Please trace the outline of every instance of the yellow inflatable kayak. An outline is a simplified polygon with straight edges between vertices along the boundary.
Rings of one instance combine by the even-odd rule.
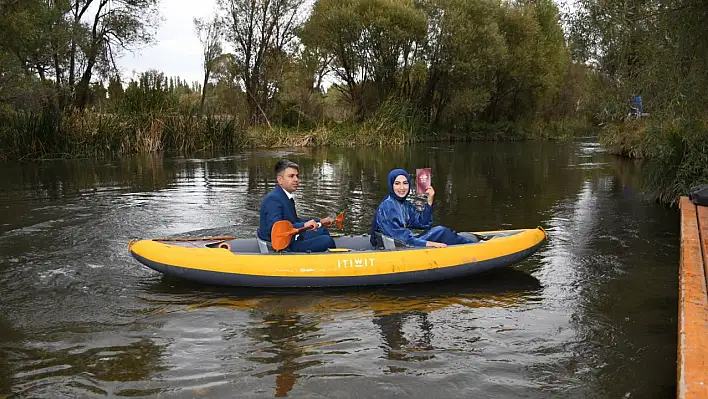
[[[375,248],[371,244],[368,236],[332,235],[338,248],[322,253],[306,253],[274,252],[264,246],[265,242],[255,239],[236,239],[231,237],[154,239],[129,242],[128,248],[133,257],[141,263],[161,273],[203,283],[234,286],[287,287],[357,286],[366,285],[397,284],[458,278],[515,264],[535,253],[547,237],[546,232],[539,227],[534,229],[525,229],[459,234],[474,234],[487,239],[478,243],[449,246],[445,248],[382,247]]]

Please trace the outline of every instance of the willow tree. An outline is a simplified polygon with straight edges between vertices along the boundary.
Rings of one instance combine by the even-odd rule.
[[[314,47],[331,55],[334,74],[345,84],[345,93],[352,104],[357,108],[359,116],[364,116],[369,107],[392,96],[400,93],[407,84],[413,66],[418,45],[424,40],[426,31],[426,18],[424,13],[416,7],[413,1],[367,0],[352,1],[344,0],[321,0],[316,3],[312,13],[303,29],[301,36],[304,44],[309,47]],[[374,94],[365,96],[365,86],[370,83]]]
[[[233,59],[240,73],[240,83],[245,91],[249,123],[254,124],[265,122],[269,124],[267,113],[278,82],[277,68],[271,68],[279,63],[273,61],[293,53],[296,36],[296,31],[302,22],[304,13],[304,0],[219,0],[219,6],[224,15],[226,37],[231,43],[234,49]]]
[[[513,120],[523,118],[532,118],[545,102],[549,102],[551,97],[558,95],[564,74],[569,65],[570,56],[568,52],[560,22],[558,9],[552,0],[537,0],[532,2],[522,2],[504,5],[501,9],[498,20],[501,34],[504,40],[506,50],[500,60],[496,63],[490,102],[486,111],[486,118],[493,122],[499,120]]]
[[[132,50],[141,45],[149,43],[153,40],[152,28],[156,27],[158,20],[158,8],[159,0],[78,0],[73,4],[72,11],[77,30],[82,27],[86,27],[85,37],[86,41],[81,55],[83,68],[79,69],[80,78],[76,85],[76,94],[74,103],[77,108],[83,108],[86,104],[89,84],[95,72],[95,67],[102,68],[103,75],[115,65],[115,58],[124,50]],[[72,43],[70,70],[70,86],[74,72],[74,60],[77,56],[75,47]],[[74,43],[79,39],[75,37]]]
[[[199,110],[199,115],[203,114],[205,100],[210,76],[214,68],[216,61],[222,52],[221,39],[220,19],[215,15],[209,20],[194,18],[193,22],[195,30],[203,49],[202,55],[202,59],[204,75]]]
[[[54,86],[58,92],[64,82],[62,74],[67,57],[67,45],[69,38],[70,24],[63,18],[67,5],[60,1],[50,3],[40,0],[29,0],[25,1],[0,2],[0,37],[4,38],[0,42],[0,101],[7,103],[17,100],[25,104],[29,101],[41,103],[45,96],[43,88]]]
[[[27,0],[0,3],[0,7],[3,17],[0,23],[0,34],[3,38],[0,45],[0,50],[8,60],[24,71],[26,78],[35,77],[42,82],[50,82],[56,89],[62,104],[74,94],[74,105],[82,109],[87,103],[90,83],[96,72],[104,77],[115,68],[114,60],[123,50],[132,50],[153,40],[151,28],[156,27],[158,0],[59,0],[53,1]]]
[[[437,124],[451,123],[459,115],[473,117],[487,106],[493,89],[493,76],[506,51],[503,37],[499,30],[497,18],[500,8],[498,2],[487,0],[431,0],[423,2],[428,18],[428,32],[422,55],[427,71],[424,81],[417,97],[420,108],[427,114],[431,121]]]
[[[571,32],[570,37],[576,60],[591,64],[608,79],[606,101],[614,103],[615,112],[607,114],[614,119],[626,115],[629,97],[641,93],[654,112],[682,113],[687,112],[707,113],[708,109],[703,98],[708,87],[708,36],[705,31],[708,24],[708,0],[669,0],[660,2],[641,0],[577,0],[575,6],[576,11],[568,15]]]
[[[708,24],[708,0],[666,0],[661,2],[644,0],[577,0],[574,12],[569,15],[570,36],[576,59],[591,64],[603,78],[594,95],[599,99],[595,115],[607,126],[599,140],[614,151],[625,154],[640,154],[646,158],[642,170],[647,172],[647,187],[652,194],[665,202],[675,202],[680,194],[687,194],[692,186],[708,181],[708,106],[704,96],[708,88],[708,36],[705,31]],[[637,121],[629,121],[630,99],[637,95],[642,95],[644,110],[650,116]]]

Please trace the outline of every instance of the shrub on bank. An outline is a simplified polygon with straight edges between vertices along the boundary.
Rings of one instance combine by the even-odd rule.
[[[547,121],[538,120],[532,121],[502,121],[493,123],[476,121],[469,123],[463,128],[456,128],[447,136],[452,140],[495,141],[510,141],[533,140],[570,140],[581,135],[594,134],[594,128],[588,123],[581,119],[574,120],[568,119]]]
[[[646,130],[646,138],[642,146],[642,150],[647,159],[643,170],[645,174],[648,192],[654,197],[665,203],[675,204],[681,195],[687,195],[693,186],[708,183],[708,120],[695,118],[686,119],[680,118],[669,120],[657,119],[651,121]]]
[[[600,142],[610,153],[627,157],[644,159],[642,170],[645,192],[662,203],[675,204],[681,195],[687,195],[691,187],[708,182],[708,121],[700,118],[682,118],[653,116],[648,118],[635,119],[604,125],[599,138]]]
[[[634,158],[643,158],[644,155],[642,146],[645,140],[647,127],[647,119],[631,119],[631,120],[614,123],[609,123],[603,126],[599,135],[600,144],[607,149],[609,153]]]

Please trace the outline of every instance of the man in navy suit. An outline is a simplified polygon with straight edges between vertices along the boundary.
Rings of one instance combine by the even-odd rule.
[[[295,236],[287,249],[294,252],[323,252],[336,246],[326,227],[331,227],[334,223],[334,219],[329,217],[321,219],[304,219],[297,216],[293,194],[299,186],[299,166],[295,163],[288,160],[280,160],[275,166],[275,173],[277,181],[276,187],[264,197],[261,203],[260,214],[260,223],[257,233],[259,238],[271,242],[270,234],[273,226],[277,221],[284,220],[290,221],[295,229],[307,226],[313,226],[313,229],[301,233]],[[318,228],[317,222],[321,224],[323,228]]]

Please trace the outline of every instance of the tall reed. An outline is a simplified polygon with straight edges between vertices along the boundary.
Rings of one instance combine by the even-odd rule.
[[[620,155],[632,158],[644,158],[643,146],[647,133],[647,128],[649,121],[645,119],[631,119],[612,123],[608,123],[602,127],[599,137],[600,144],[608,150],[611,154]]]
[[[0,159],[87,157],[94,157],[118,154],[142,153],[166,150],[187,151],[222,148],[227,149],[241,148],[249,144],[246,138],[245,129],[233,118],[185,116],[152,113],[127,116],[89,111],[75,111],[71,113],[56,113],[51,110],[46,109],[40,112],[13,112],[0,117]]]
[[[543,123],[529,127],[520,123],[506,122],[491,124],[475,123],[457,131],[442,133],[432,128],[411,105],[394,101],[384,102],[372,116],[359,123],[352,120],[344,122],[322,122],[303,131],[296,127],[268,126],[246,127],[236,116],[197,116],[195,109],[187,108],[176,110],[173,106],[162,108],[168,101],[159,97],[149,104],[142,100],[150,96],[126,97],[115,112],[106,113],[90,110],[59,113],[50,108],[35,112],[13,111],[0,115],[0,159],[76,157],[90,157],[163,151],[191,152],[200,150],[237,149],[248,147],[290,147],[323,146],[350,147],[398,145],[423,141],[479,139],[488,140],[519,140],[529,138],[547,138],[570,137],[575,126],[560,124],[553,129],[547,129]]]
[[[693,186],[708,183],[708,118],[688,118],[664,119],[658,118],[652,120],[647,129],[646,140],[642,147],[647,159],[643,169],[646,179],[648,193],[662,202],[673,204],[677,203],[679,196],[688,194]]]

